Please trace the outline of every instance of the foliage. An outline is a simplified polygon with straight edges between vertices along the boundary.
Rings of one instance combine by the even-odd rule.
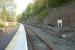
[[[20,22],[25,21],[31,16],[32,10],[33,5],[30,3],[27,7],[27,9],[23,12],[25,13],[22,13],[18,18],[19,23]]]
[[[48,10],[46,10],[42,11],[38,16],[38,20],[37,18],[38,21],[38,24],[42,24],[43,20],[48,14]]]
[[[33,12],[33,15],[37,15],[44,10],[47,9],[47,4],[48,6],[47,1],[48,0],[38,0],[34,3],[33,7],[32,12],[33,10],[32,14]]]
[[[36,2],[33,4],[29,4],[27,8],[24,12],[21,17],[21,20],[26,20],[30,18],[28,17],[32,17],[33,15],[33,17],[38,16],[38,20],[37,18],[38,22],[42,23],[43,19],[46,17],[47,17],[49,9],[52,8],[58,7],[63,5],[69,2],[74,1],[72,0],[33,0]]]
[[[6,21],[11,20],[10,14],[9,13],[7,9],[5,8],[7,8],[7,4],[9,4],[14,0],[0,0],[0,10],[1,8],[0,12],[1,16],[0,14],[0,19],[4,20],[8,20]]]
[[[5,25],[0,23],[0,28],[3,28],[4,26]]]
[[[74,1],[72,0],[48,0],[48,3],[49,7],[53,8],[56,7],[63,5],[71,1]]]

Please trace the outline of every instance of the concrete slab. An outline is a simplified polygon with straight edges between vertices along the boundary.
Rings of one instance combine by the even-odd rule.
[[[21,23],[20,26],[18,30],[13,38],[6,48],[5,50],[28,50],[27,44],[26,33],[23,25]]]

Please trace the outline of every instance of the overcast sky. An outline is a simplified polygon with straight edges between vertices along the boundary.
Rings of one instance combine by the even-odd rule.
[[[29,3],[33,3],[33,0],[15,0],[15,3],[17,7],[16,8],[16,14],[18,15],[22,13],[26,8]]]

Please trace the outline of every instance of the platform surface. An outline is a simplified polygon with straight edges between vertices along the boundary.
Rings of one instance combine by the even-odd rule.
[[[17,31],[15,35],[8,45],[5,49],[6,50],[28,50],[27,44],[26,33],[23,25],[21,24],[20,23],[19,29]]]

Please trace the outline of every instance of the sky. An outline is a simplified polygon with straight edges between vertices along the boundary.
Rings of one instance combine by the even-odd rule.
[[[15,0],[16,8],[16,15],[18,15],[22,13],[26,8],[29,3],[34,3],[33,0]]]

